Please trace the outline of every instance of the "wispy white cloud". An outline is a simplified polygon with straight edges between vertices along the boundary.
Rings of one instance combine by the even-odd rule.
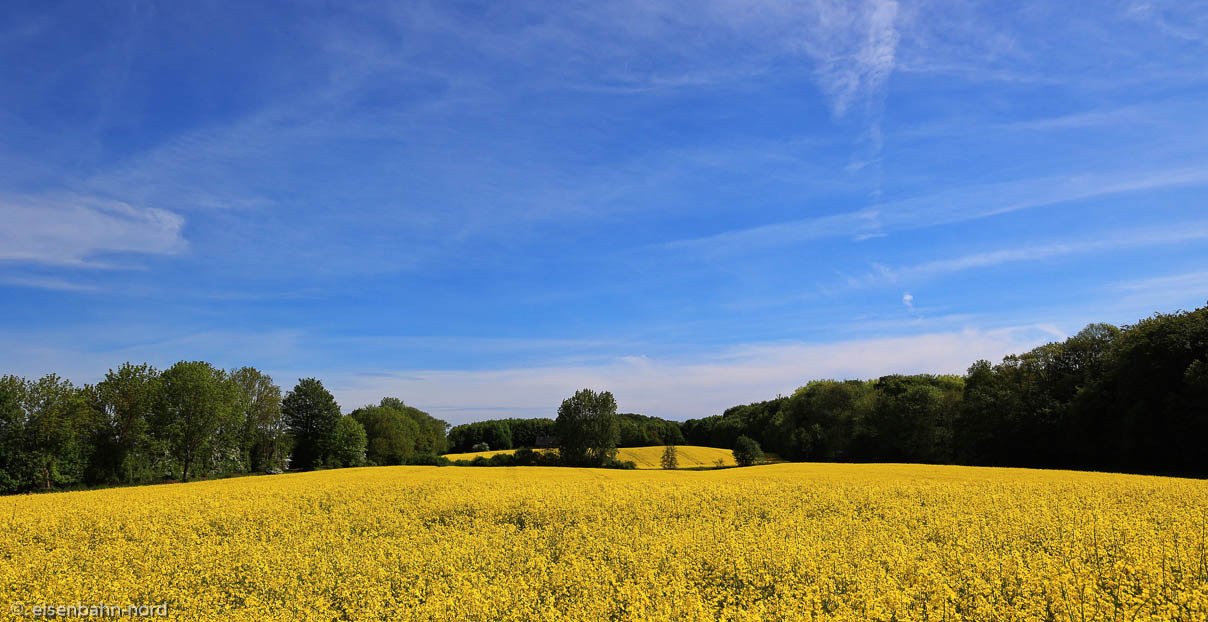
[[[13,277],[0,277],[0,286],[4,286],[76,292],[90,292],[97,291],[97,287],[91,284],[74,282],[56,278],[11,276]]]
[[[839,236],[871,237],[880,233],[880,211],[873,209],[856,211],[741,229],[701,237],[675,240],[657,245],[661,250],[696,252],[704,254],[721,256],[744,252],[754,249],[766,249],[818,239]]]
[[[502,11],[527,26],[512,30],[425,2],[385,9],[376,6],[350,7],[350,14],[375,25],[367,29],[358,21],[305,30],[311,44],[322,50],[330,76],[280,104],[270,104],[236,119],[183,132],[100,171],[86,180],[87,188],[134,203],[149,202],[185,207],[266,205],[264,178],[273,178],[290,155],[339,140],[404,141],[412,146],[394,150],[397,155],[422,148],[423,132],[454,116],[495,115],[514,93],[572,89],[640,91],[703,87],[722,83],[741,86],[752,77],[771,71],[814,76],[835,118],[862,114],[861,139],[872,147],[856,157],[858,169],[880,151],[879,111],[896,54],[898,4],[891,0],[868,0],[859,4],[831,1],[804,4],[772,0],[752,4],[715,0],[701,6],[672,3],[622,2],[606,5],[561,5],[557,11],[518,4]],[[481,169],[516,172],[503,178],[530,176],[544,180],[534,191],[523,193],[527,209],[508,212],[509,221],[553,203],[574,214],[580,197],[597,189],[592,173],[565,198],[557,181],[569,173],[564,170],[514,170],[526,164],[508,153],[489,163],[425,154],[414,159],[474,169],[461,177],[481,177]],[[354,104],[384,86],[411,82],[440,85],[438,92],[395,104],[389,111],[367,110]],[[444,53],[446,48],[463,49],[493,60],[492,66],[509,80],[457,63],[465,58]],[[481,220],[492,211],[484,209],[472,219],[458,213],[448,220],[464,223]],[[475,158],[492,158],[492,153],[475,144]],[[246,171],[257,170],[257,179],[248,180]],[[544,187],[557,197],[540,196]],[[515,187],[497,194],[516,195]],[[728,147],[710,146],[716,154]]]
[[[973,269],[991,267],[1011,263],[1035,261],[1079,254],[1177,244],[1192,241],[1208,239],[1208,220],[1154,228],[1117,231],[1091,239],[1017,247],[974,253],[897,268],[876,264],[873,271],[861,279],[854,279],[851,284],[896,283]]]
[[[898,28],[899,4],[893,0],[865,0],[861,3],[827,2],[815,4],[818,13],[815,27],[803,32],[800,48],[815,62],[815,74],[821,89],[826,96],[833,116],[841,120],[854,107],[859,107],[862,129],[857,139],[860,148],[852,157],[847,169],[850,174],[873,166],[874,196],[881,194],[881,185],[879,161],[884,142],[881,126],[888,82],[895,68],[897,48],[901,37]]]
[[[799,48],[815,61],[817,78],[835,116],[841,118],[855,105],[877,106],[884,97],[884,90],[895,65],[895,53],[900,38],[896,26],[898,3],[891,0],[866,0],[860,3],[825,2],[814,5],[817,12],[813,27],[802,33]]]
[[[0,218],[5,224],[0,229],[0,260],[46,264],[103,267],[107,265],[92,259],[106,253],[174,254],[188,248],[182,234],[184,219],[179,215],[163,209],[135,206],[125,203],[73,195],[66,195],[57,198],[9,197],[0,198]]]
[[[697,253],[707,256],[721,256],[802,243],[814,240],[840,236],[867,237],[888,232],[915,229],[980,219],[1007,213],[1087,199],[1153,189],[1208,185],[1208,161],[1197,165],[1137,173],[1097,174],[1034,179],[963,187],[925,196],[883,203],[862,210],[728,231],[712,235],[668,242],[658,246],[665,250]]]
[[[1110,285],[1109,290],[1122,299],[1135,305],[1144,305],[1151,309],[1178,307],[1191,308],[1208,304],[1208,271],[1194,271],[1119,282]]]
[[[1188,2],[1135,2],[1130,5],[1125,14],[1129,17],[1152,26],[1164,34],[1186,41],[1208,43],[1208,12],[1202,3]]]
[[[1208,271],[1194,272],[1141,279],[1116,283],[1114,287],[1120,291],[1134,292],[1175,289],[1181,291],[1203,291],[1208,292]]]
[[[1153,106],[1125,106],[1120,108],[1091,110],[1050,117],[1008,122],[1000,125],[999,129],[1010,131],[1022,130],[1043,131],[1063,130],[1106,126],[1111,125],[1144,123],[1148,121],[1157,120],[1152,118],[1156,111]]]
[[[889,138],[899,144],[921,149],[927,144],[954,139],[981,142],[1026,138],[1028,133],[1035,133],[1050,139],[1059,139],[1062,133],[1083,132],[1087,137],[1105,133],[1117,133],[1135,140],[1148,136],[1162,135],[1170,137],[1162,142],[1160,148],[1164,160],[1173,162],[1186,161],[1185,157],[1168,154],[1194,152],[1195,147],[1202,143],[1204,134],[1198,129],[1187,127],[1187,119],[1194,117],[1201,103],[1193,97],[1174,97],[1118,106],[1096,106],[1076,111],[1023,118],[1009,117],[1000,111],[977,111],[896,127]]]

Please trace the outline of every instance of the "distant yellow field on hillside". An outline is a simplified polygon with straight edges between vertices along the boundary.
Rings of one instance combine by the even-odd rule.
[[[910,465],[776,464],[723,470],[686,471],[549,468],[373,467],[169,485],[5,497],[0,503],[0,604],[13,611],[51,604],[163,605],[172,619],[205,620],[923,620],[1208,620],[1208,481],[1076,472]]]
[[[737,466],[730,450],[710,447],[677,445],[677,458],[679,468],[694,468],[720,466]],[[660,445],[650,447],[623,448],[618,451],[618,459],[624,461],[634,461],[639,469],[662,469],[661,460],[665,447]]]
[[[722,466],[737,466],[731,450],[710,447],[677,445],[677,455],[679,468],[683,469]],[[617,459],[623,461],[633,461],[639,469],[662,469],[661,460],[665,447],[661,446],[619,448]],[[446,454],[445,457],[451,460],[471,460],[480,456],[487,458],[500,454],[513,453],[514,449],[493,451],[452,454]]]
[[[477,452],[471,452],[444,454],[444,457],[452,461],[463,460],[473,460],[478,457],[488,458],[502,454],[510,454],[516,451],[508,448],[508,450],[497,450]],[[554,450],[540,449],[536,451],[546,452]]]

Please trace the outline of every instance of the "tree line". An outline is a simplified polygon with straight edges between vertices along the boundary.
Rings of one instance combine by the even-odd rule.
[[[787,397],[733,407],[718,415],[686,421],[681,425],[687,443],[733,448],[742,435],[789,460],[832,461],[893,461],[998,466],[1041,467],[1197,475],[1208,475],[1208,306],[1190,312],[1160,313],[1130,325],[1091,324],[1072,337],[1004,358],[999,364],[976,360],[964,375],[888,375],[875,380],[819,380],[810,382]]]
[[[384,398],[379,405],[360,408],[344,416],[335,400],[318,379],[304,378],[284,396],[271,377],[251,367],[225,371],[203,361],[182,361],[165,370],[129,363],[107,373],[99,383],[77,387],[53,373],[33,381],[11,375],[0,377],[0,493],[83,486],[133,484],[260,472],[380,464],[432,463],[445,448],[446,423],[391,397]]]
[[[679,423],[635,414],[614,415],[603,429],[615,429],[617,447],[693,444],[738,450],[744,458],[764,449],[792,461],[901,462],[1084,469],[1208,476],[1208,306],[1188,312],[1159,313],[1131,325],[1090,324],[1073,337],[1005,357],[1001,362],[975,361],[964,375],[888,375],[872,380],[813,380],[789,396],[728,408],[721,414]],[[561,410],[558,421],[548,419],[479,421],[450,430],[450,449],[470,452],[474,445],[484,443],[492,449],[531,447],[536,434],[560,434]],[[537,433],[509,434],[512,429],[541,430]],[[537,463],[541,458],[527,457],[522,463]]]
[[[486,420],[453,426],[448,433],[448,452],[453,453],[539,447],[556,445],[559,438],[555,419],[539,418],[522,419],[510,418]],[[679,422],[633,413],[619,413],[614,415],[617,427],[617,442],[619,447],[636,447],[684,444],[685,440]]]
[[[303,379],[285,396],[269,376],[249,366],[227,372],[202,361],[182,361],[163,371],[129,363],[108,372],[98,384],[78,387],[52,373],[37,380],[0,376],[0,493],[90,485],[128,484],[256,472],[379,464],[443,464],[442,452],[536,447],[540,438],[559,447],[557,463],[575,466],[616,466],[616,447],[691,444],[735,449],[745,457],[766,449],[792,461],[888,461],[1086,469],[1203,475],[1208,473],[1208,306],[1189,312],[1157,314],[1131,325],[1092,324],[1070,338],[995,362],[973,362],[965,375],[889,375],[873,380],[814,380],[785,397],[729,408],[721,414],[680,423],[631,413],[617,414],[612,393],[583,390],[562,402],[556,419],[511,419],[484,421],[448,428],[448,424],[391,396],[346,415],[317,378]],[[554,459],[537,451],[489,463],[548,464]]]
[[[490,450],[507,450],[517,448],[535,448],[544,445],[538,440],[551,438],[556,435],[554,420],[547,418],[509,418],[478,421],[454,426],[448,430],[448,452],[455,453]]]

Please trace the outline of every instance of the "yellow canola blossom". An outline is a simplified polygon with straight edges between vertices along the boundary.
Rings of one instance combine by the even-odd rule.
[[[1208,482],[1158,477],[950,466],[780,464],[718,471],[633,471],[550,468],[379,467],[145,487],[0,498],[0,606],[166,604],[170,619],[195,620],[973,620],[1207,620],[1208,616]]]

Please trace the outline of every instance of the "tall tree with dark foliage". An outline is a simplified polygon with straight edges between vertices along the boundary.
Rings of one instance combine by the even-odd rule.
[[[314,378],[306,378],[300,380],[293,390],[286,395],[282,402],[282,412],[293,441],[293,450],[290,466],[294,468],[311,469],[324,464],[329,458],[335,441],[336,426],[341,417],[340,409],[333,396],[325,389],[320,381]]]

